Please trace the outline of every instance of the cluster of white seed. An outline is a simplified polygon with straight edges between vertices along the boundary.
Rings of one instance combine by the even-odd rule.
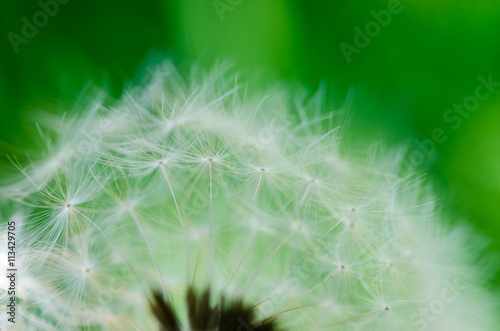
[[[261,320],[274,319],[283,330],[493,330],[496,324],[494,294],[488,292],[488,267],[476,259],[467,229],[445,227],[431,191],[420,176],[401,169],[401,152],[387,151],[375,144],[367,149],[354,149],[346,131],[340,127],[344,109],[326,113],[321,94],[301,100],[281,88],[271,89],[266,95],[254,94],[234,76],[226,74],[222,68],[207,73],[194,69],[190,80],[183,80],[171,64],[165,63],[147,87],[126,93],[120,101],[111,102],[97,93],[86,96],[81,112],[58,115],[44,113],[36,118],[37,140],[44,148],[13,153],[11,159],[16,168],[2,182],[0,266],[7,270],[7,220],[16,221],[17,324],[7,323],[3,305],[1,329],[24,330],[155,330],[158,326],[147,305],[152,289],[157,289],[172,303],[181,319],[185,319],[184,297],[188,286],[212,288],[214,306],[223,292],[227,298],[242,298],[252,306]],[[9,300],[8,281],[1,279],[0,297],[5,304]]]

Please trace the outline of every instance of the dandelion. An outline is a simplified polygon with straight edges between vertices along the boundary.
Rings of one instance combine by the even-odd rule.
[[[46,149],[38,153],[12,155],[13,168],[20,173],[2,182],[2,219],[18,219],[16,255],[19,274],[17,285],[18,323],[1,325],[14,330],[320,330],[490,330],[497,326],[497,300],[487,284],[492,271],[487,261],[477,261],[480,240],[465,227],[448,228],[441,219],[446,217],[430,187],[419,174],[404,169],[402,151],[384,151],[377,142],[371,150],[355,149],[344,136],[348,131],[340,127],[345,111],[341,109],[326,113],[321,91],[311,98],[296,98],[281,87],[261,96],[221,66],[208,74],[194,68],[189,80],[184,80],[171,63],[164,63],[149,87],[135,88],[114,102],[99,96],[78,114],[38,115],[37,132]],[[1,283],[0,296],[3,303],[10,299],[7,284]],[[6,247],[7,225],[2,224],[0,246]],[[7,258],[1,251],[0,264],[5,271]]]

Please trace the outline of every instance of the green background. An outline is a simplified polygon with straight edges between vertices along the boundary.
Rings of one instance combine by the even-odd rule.
[[[446,111],[473,94],[479,84],[478,77],[492,75],[494,81],[500,81],[500,2],[496,0],[426,0],[418,1],[400,0],[401,13],[391,14],[391,22],[370,37],[370,43],[347,61],[340,47],[342,42],[354,45],[356,26],[363,30],[374,18],[372,13],[388,9],[389,1],[362,1],[222,0],[214,4],[212,0],[134,1],[71,0],[59,8],[57,13],[15,52],[9,40],[9,32],[22,36],[23,16],[30,21],[42,9],[37,1],[9,1],[0,11],[1,42],[0,47],[0,100],[1,104],[0,139],[7,145],[24,139],[21,119],[25,113],[41,108],[46,110],[70,108],[89,82],[106,89],[115,97],[119,97],[126,85],[140,82],[139,74],[149,63],[164,57],[172,59],[183,69],[194,61],[208,67],[215,61],[230,57],[240,69],[261,69],[269,80],[279,79],[303,85],[311,93],[324,83],[340,101],[353,89],[351,141],[365,141],[382,136],[391,146],[410,142],[410,151],[418,150],[420,142],[431,137],[434,129],[442,128],[448,137],[417,166],[437,182],[440,192],[453,198],[444,201],[455,217],[453,222],[461,222],[464,215],[488,239],[492,240],[491,251],[500,252],[500,88],[480,103],[477,109],[455,129],[442,118]]]

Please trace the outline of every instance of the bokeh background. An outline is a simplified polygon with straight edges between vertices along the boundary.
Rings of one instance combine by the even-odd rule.
[[[498,86],[455,126],[444,118],[446,111],[474,96],[481,77],[500,83],[500,2],[496,0],[442,0],[438,1],[384,0],[356,1],[300,0],[166,0],[134,1],[60,0],[59,8],[51,7],[52,15],[44,22],[42,3],[53,3],[54,0],[31,1],[19,0],[2,4],[0,11],[1,42],[0,47],[0,140],[7,146],[17,140],[24,139],[21,118],[34,109],[70,109],[89,82],[105,89],[118,98],[127,86],[140,82],[140,75],[150,63],[164,57],[172,59],[181,68],[195,62],[208,68],[218,60],[230,58],[239,70],[263,70],[266,80],[282,80],[303,86],[311,93],[325,84],[341,104],[344,97],[354,90],[351,142],[382,138],[390,145],[410,144],[410,151],[420,151],[436,129],[441,129],[448,139],[435,144],[433,151],[424,151],[416,166],[427,172],[447,196],[446,207],[456,217],[452,222],[463,222],[463,215],[490,243],[490,251],[500,253],[500,90]],[[374,13],[390,9],[394,10],[388,23],[376,30]],[[40,23],[35,32],[24,26],[23,18]],[[360,47],[346,58],[341,47],[356,47],[356,39]],[[356,35],[367,27],[371,28],[367,41]]]

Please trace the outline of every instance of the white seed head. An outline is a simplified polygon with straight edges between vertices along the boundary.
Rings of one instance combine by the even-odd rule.
[[[28,156],[31,162],[13,161],[21,174],[2,183],[2,220],[16,219],[18,282],[18,322],[10,327],[21,330],[153,330],[158,328],[147,302],[154,287],[173,305],[182,325],[187,325],[187,309],[183,303],[187,288],[211,287],[214,307],[222,294],[228,299],[244,298],[260,320],[273,320],[285,330],[493,330],[497,326],[495,294],[488,291],[490,268],[477,260],[477,239],[466,227],[447,228],[433,192],[419,174],[403,170],[401,152],[376,149],[357,150],[339,135],[349,132],[338,130],[343,110],[326,114],[320,92],[308,100],[276,87],[264,95],[251,95],[251,84],[247,87],[222,68],[203,74],[194,70],[189,81],[183,80],[170,63],[162,65],[152,86],[136,89],[113,103],[99,96],[78,114],[70,116],[40,114],[38,132],[46,150]],[[0,235],[0,266],[6,271],[7,225],[3,224]],[[7,284],[0,284],[0,298],[7,303]]]

